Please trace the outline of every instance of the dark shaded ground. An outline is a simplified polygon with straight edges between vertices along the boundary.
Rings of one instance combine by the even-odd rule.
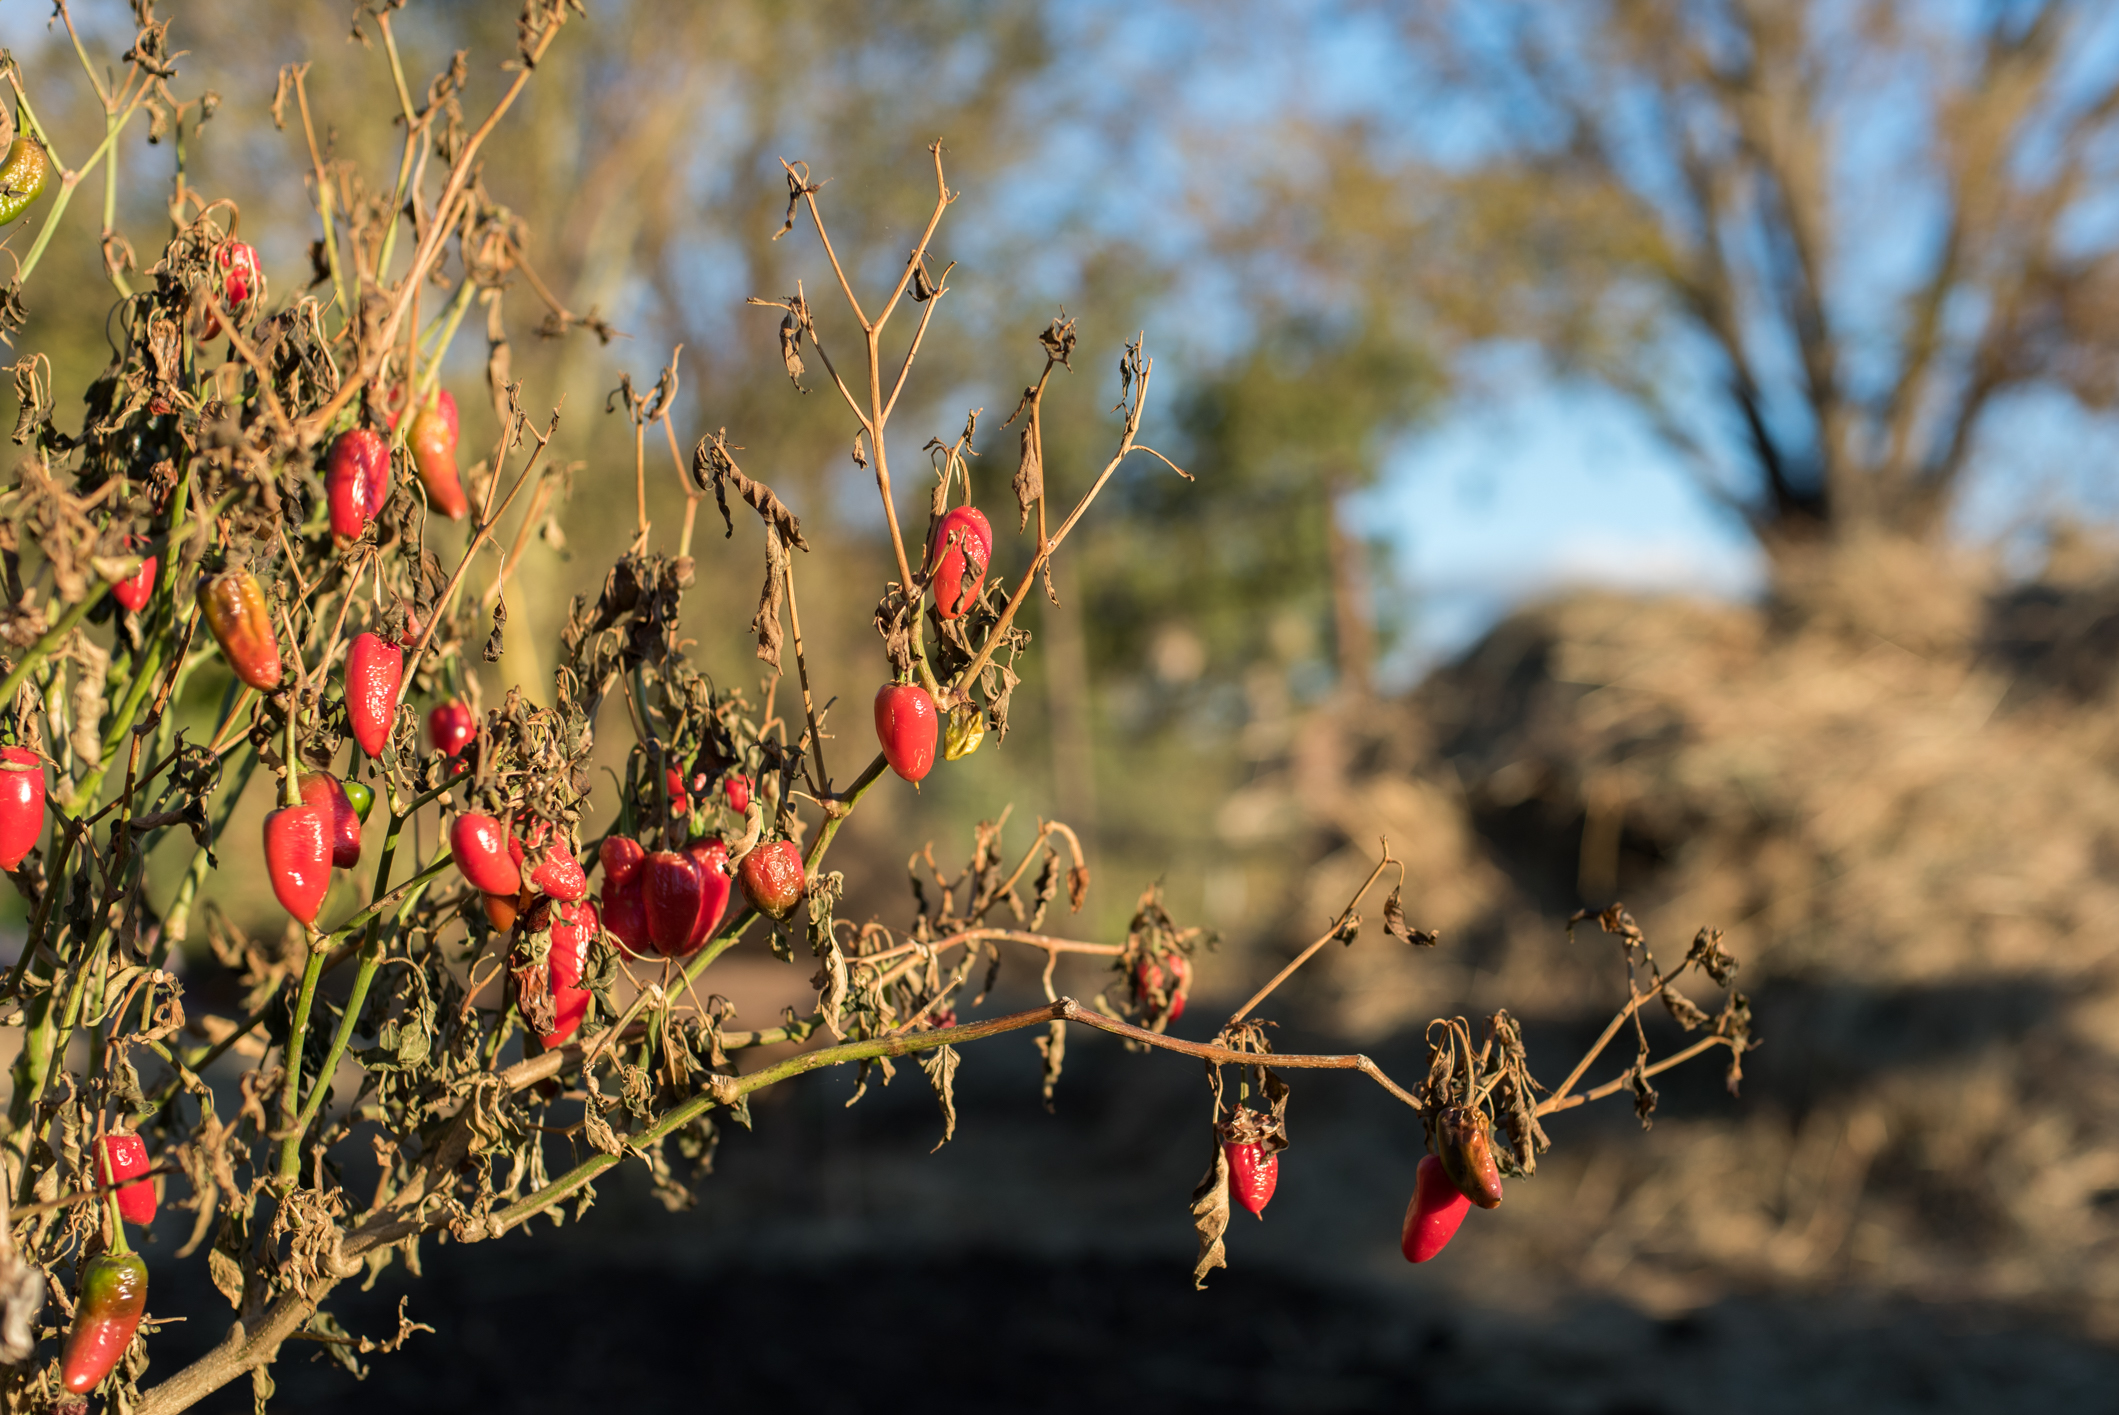
[[[639,1181],[610,1184],[584,1223],[473,1247],[426,1245],[423,1281],[392,1268],[371,1294],[345,1293],[331,1308],[355,1331],[387,1335],[404,1291],[413,1317],[438,1328],[395,1356],[375,1357],[366,1383],[290,1345],[271,1409],[302,1412],[673,1410],[1081,1410],[1576,1412],[1583,1413],[2109,1409],[2119,1382],[2119,1355],[2038,1311],[1869,1303],[1848,1290],[1741,1294],[1672,1316],[1567,1289],[1566,1274],[1504,1265],[1512,1208],[1475,1215],[1441,1261],[1413,1270],[1396,1253],[1397,1224],[1420,1139],[1393,1102],[1367,1083],[1343,1074],[1300,1078],[1280,1188],[1264,1224],[1238,1213],[1228,1270],[1193,1292],[1187,1194],[1204,1160],[1204,1094],[1191,1063],[1125,1056],[1114,1043],[1078,1037],[1055,1118],[1040,1110],[1027,1039],[976,1048],[964,1059],[958,1140],[930,1156],[941,1125],[932,1094],[911,1067],[848,1112],[851,1073],[808,1078],[758,1107],[756,1134],[730,1136],[693,1212],[669,1215]],[[157,1339],[157,1376],[221,1334],[228,1311],[193,1263],[158,1263],[155,1312],[190,1317]],[[1668,1094],[1669,1121],[1730,1106],[1710,1078]],[[1568,1116],[1554,1129],[1563,1146],[1586,1126],[1632,1125],[1624,1112]],[[1566,1202],[1565,1179],[1540,1179],[1518,1202]],[[250,1410],[248,1386],[224,1391],[202,1410]],[[1384,1065],[1410,1072],[1410,1056],[1385,1048]]]

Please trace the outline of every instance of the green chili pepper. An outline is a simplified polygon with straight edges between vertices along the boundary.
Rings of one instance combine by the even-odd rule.
[[[50,170],[50,161],[42,146],[26,135],[17,135],[0,163],[0,226],[12,222],[31,206],[44,190]]]
[[[74,1320],[62,1358],[62,1379],[67,1389],[77,1394],[89,1392],[105,1378],[127,1349],[144,1313],[148,1273],[143,1258],[132,1252],[106,1252],[83,1264]]]

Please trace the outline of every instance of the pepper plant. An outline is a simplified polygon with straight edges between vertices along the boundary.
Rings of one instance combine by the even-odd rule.
[[[232,204],[173,180],[167,243],[143,268],[104,218],[115,357],[62,419],[44,358],[17,360],[19,454],[1,503],[0,860],[27,906],[27,940],[0,989],[13,1056],[0,1202],[0,1392],[10,1409],[177,1411],[247,1374],[262,1407],[284,1342],[308,1337],[344,1354],[393,1349],[419,1326],[355,1338],[329,1316],[333,1288],[438,1239],[492,1242],[590,1205],[600,1176],[631,1163],[679,1203],[753,1093],[822,1068],[917,1059],[953,1133],[960,1047],[1035,1028],[1050,1102],[1073,1025],[1209,1063],[1208,1170],[1192,1197],[1198,1282],[1224,1261],[1231,1193],[1254,1214],[1302,1170],[1283,1160],[1292,1072],[1356,1070],[1401,1102],[1432,1148],[1400,1239],[1423,1262],[1547,1146],[1540,1117],[1621,1092],[1647,1117],[1661,1071],[1719,1048],[1734,1086],[1750,1037],[1741,993],[1710,1018],[1673,986],[1689,970],[1727,988],[1735,964],[1710,930],[1666,973],[1620,907],[1596,917],[1622,944],[1628,992],[1607,1030],[1555,1090],[1535,1083],[1513,1018],[1436,1021],[1427,1076],[1406,1087],[1365,1056],[1276,1053],[1260,1006],[1328,943],[1355,941],[1363,902],[1398,865],[1385,844],[1372,875],[1323,933],[1201,1040],[1177,1037],[1209,940],[1144,892],[1124,941],[1079,941],[1052,928],[1090,885],[1075,832],[1048,820],[1018,849],[982,823],[966,868],[946,875],[922,852],[905,925],[843,920],[832,844],[869,793],[980,766],[1007,733],[1010,695],[1036,663],[1018,616],[1120,465],[1139,452],[1183,473],[1142,439],[1155,367],[1137,339],[1118,352],[1117,445],[1076,504],[1046,498],[1041,400],[1078,348],[1064,317],[1041,331],[1015,426],[1014,542],[970,502],[976,416],[929,448],[925,530],[910,525],[890,425],[951,274],[929,254],[952,199],[937,143],[932,214],[888,287],[857,292],[804,165],[786,165],[786,233],[803,221],[863,340],[848,363],[824,346],[804,291],[773,300],[788,379],[819,385],[875,481],[894,564],[872,603],[811,607],[874,620],[876,752],[833,763],[829,700],[810,676],[797,590],[806,543],[798,516],[717,431],[683,457],[674,428],[675,361],[647,394],[621,381],[634,465],[589,474],[632,491],[638,518],[595,593],[573,601],[550,683],[487,703],[473,663],[499,664],[510,577],[566,474],[548,456],[559,416],[530,417],[506,352],[524,289],[549,303],[548,328],[585,327],[524,266],[521,224],[481,183],[479,155],[579,8],[578,0],[528,0],[506,90],[475,125],[462,113],[463,55],[414,98],[391,23],[403,0],[358,9],[406,134],[394,173],[321,161],[302,67],[286,70],[272,113],[298,123],[315,168],[314,280],[269,280]],[[112,87],[74,39],[107,121],[104,143],[70,168],[36,118],[36,94],[60,76],[2,67],[20,122],[0,171],[0,220],[42,215],[0,309],[14,332],[67,203],[138,117],[195,137],[201,106],[179,100],[168,22],[134,0],[139,29]],[[756,695],[708,682],[682,647],[701,503],[711,495],[728,545],[762,546],[763,585],[749,629],[766,672]],[[159,1263],[201,1263],[236,1312],[225,1339],[186,1369],[156,1372],[149,1271],[126,1232],[155,1219],[157,1200],[186,1234]],[[738,1030],[709,970],[738,946],[814,969],[815,1008],[775,1026]],[[482,311],[496,443],[466,469],[444,359],[474,305]],[[263,870],[287,922],[280,938],[251,936],[218,907],[216,870]],[[658,424],[688,499],[674,538],[647,519],[648,440]],[[1042,1006],[978,1017],[1006,950],[1042,958]],[[177,952],[209,953],[242,987],[233,1016],[186,998]],[[1107,960],[1109,986],[1088,1005],[1054,991],[1054,965],[1069,953]],[[1654,1059],[1641,1011],[1657,1000],[1698,1040]],[[226,834],[244,795],[271,799],[259,852]],[[1592,1062],[1629,1028],[1637,1046],[1621,1076],[1578,1090]],[[1425,947],[1394,886],[1381,907],[1385,934]],[[624,762],[612,791],[590,762],[612,740]]]

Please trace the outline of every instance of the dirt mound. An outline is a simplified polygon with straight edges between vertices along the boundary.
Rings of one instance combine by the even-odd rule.
[[[1437,1014],[1507,1005],[1544,1024],[1532,1060],[1550,1083],[1624,984],[1603,939],[1566,944],[1560,922],[1577,907],[1622,899],[1673,959],[1702,923],[1727,928],[1765,1041],[1734,1104],[1707,1075],[1677,1089],[1645,1141],[1628,1115],[1564,1120],[1553,1161],[1523,1193],[1513,1232],[1524,1262],[1569,1265],[1587,1281],[1680,1308],[1754,1282],[1860,1287],[2076,1304],[2119,1332],[2119,788],[2110,645],[2119,640],[2119,589],[2110,578],[2058,576],[1997,592],[1971,567],[1874,548],[1869,575],[1858,557],[1798,568],[1766,608],[1585,593],[1523,610],[1392,711],[1350,720],[1331,763],[1295,761],[1269,786],[1308,811],[1328,841],[1305,910],[1325,908],[1379,827],[1409,859],[1408,909],[1449,944],[1436,955],[1356,948],[1319,977],[1308,997],[1349,1031],[1376,1037]]]

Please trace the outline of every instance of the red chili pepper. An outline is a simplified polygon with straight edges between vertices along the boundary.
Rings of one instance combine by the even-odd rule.
[[[1423,1263],[1438,1255],[1454,1236],[1470,1207],[1470,1202],[1449,1178],[1440,1160],[1431,1154],[1422,1156],[1416,1172],[1416,1187],[1404,1218],[1401,1237],[1401,1249],[1408,1262]]]
[[[457,816],[450,827],[450,843],[454,862],[469,882],[485,894],[514,897],[522,887],[518,859],[510,850],[510,837],[500,821],[489,815],[467,812]]]
[[[284,806],[266,815],[263,827],[264,852],[271,884],[278,902],[298,921],[309,926],[315,921],[329,885],[334,833],[330,810],[306,802],[299,806]]]
[[[461,755],[477,737],[477,720],[466,703],[451,701],[440,704],[430,711],[428,718],[429,738],[435,748],[452,757]]]
[[[974,507],[960,506],[947,511],[936,525],[929,547],[930,581],[939,617],[946,620],[958,618],[978,600],[991,556],[993,537],[988,519]]]
[[[687,953],[696,949],[710,938],[722,919],[734,886],[734,880],[728,868],[726,848],[717,837],[688,843],[684,853],[692,860],[702,880],[701,906],[686,947]]]
[[[324,811],[331,824],[331,864],[338,869],[351,868],[358,864],[361,851],[361,820],[344,784],[332,774],[323,772],[308,772],[301,777],[299,788],[304,803]]]
[[[785,919],[791,914],[806,890],[803,861],[798,847],[791,841],[783,840],[756,846],[741,862],[739,876],[746,898],[755,909],[775,919]]]
[[[450,520],[462,520],[468,512],[468,502],[460,482],[455,456],[458,437],[457,404],[450,393],[442,389],[414,418],[406,437],[416,469],[433,507]]]
[[[542,926],[550,927],[549,984],[556,1021],[552,1030],[540,1036],[547,1050],[563,1045],[577,1031],[585,1016],[592,993],[580,986],[589,947],[601,928],[595,904],[583,899],[577,902],[553,902],[539,907],[547,913],[530,921],[532,930]]]
[[[501,894],[485,894],[481,896],[483,909],[495,932],[506,933],[513,929],[529,897],[524,890],[513,895]]]
[[[232,311],[249,301],[254,291],[262,295],[264,282],[256,250],[246,242],[230,241],[216,250],[214,264],[223,274],[222,304]]]
[[[121,1216],[125,1221],[142,1226],[151,1224],[157,1212],[157,1198],[153,1184],[145,1180],[129,1183],[120,1182],[146,1173],[151,1167],[145,1142],[135,1133],[113,1132],[102,1137],[96,1145],[100,1164],[99,1184],[119,1184],[115,1196]]]
[[[692,933],[705,903],[706,881],[696,862],[689,855],[668,851],[657,851],[647,856],[640,873],[640,888],[648,939],[655,952],[666,957],[682,956],[689,951]]]
[[[255,249],[245,242],[225,242],[214,251],[214,267],[222,274],[221,303],[233,318],[240,318],[255,294],[261,300],[265,284]],[[221,321],[212,314],[207,314],[202,338],[210,340],[222,333]]]
[[[724,784],[724,792],[729,808],[740,815],[747,812],[752,793],[752,782],[746,774],[731,774]]]
[[[327,455],[326,486],[332,533],[348,541],[357,538],[386,502],[390,486],[390,455],[388,445],[380,435],[368,428],[354,428],[342,433],[333,441]]]
[[[1230,1143],[1223,1146],[1229,1167],[1231,1191],[1246,1210],[1261,1218],[1277,1186],[1278,1151],[1269,1152],[1260,1143]]]
[[[614,835],[605,837],[598,853],[604,870],[601,917],[602,927],[612,933],[627,956],[638,959],[650,956],[655,951],[649,939],[641,890],[641,870],[647,854],[637,842]]]
[[[1143,956],[1135,966],[1133,980],[1135,997],[1143,1006],[1148,1020],[1152,1023],[1166,1016],[1171,1023],[1179,1020],[1184,1013],[1192,974],[1191,962],[1188,956],[1174,952],[1167,956],[1167,968],[1151,956]]]
[[[21,746],[0,747],[0,869],[14,872],[41,837],[46,807],[46,786],[43,762],[36,754]]]
[[[1491,1124],[1485,1112],[1475,1106],[1453,1106],[1443,1110],[1436,1120],[1435,1136],[1440,1162],[1451,1181],[1473,1204],[1490,1210],[1502,1202],[1502,1182],[1491,1148]]]
[[[543,849],[541,856],[530,872],[529,883],[534,890],[555,900],[570,902],[581,900],[587,893],[586,872],[561,839],[554,838]],[[536,848],[550,832],[549,824],[540,821],[533,833],[532,848]]]
[[[667,768],[665,784],[673,817],[687,814],[689,806],[683,778],[680,772],[674,768]]]
[[[913,683],[885,684],[874,699],[875,726],[887,762],[900,777],[916,784],[929,774],[934,763],[939,731],[939,718],[932,698],[922,686]]]
[[[83,1263],[73,1323],[62,1357],[62,1382],[69,1391],[83,1395],[101,1383],[128,1349],[144,1313],[147,1285],[147,1269],[143,1259],[133,1252],[105,1252]]]
[[[345,692],[348,720],[357,743],[370,757],[380,757],[387,744],[394,722],[404,669],[403,651],[376,634],[364,632],[356,637],[348,651],[345,670]]]
[[[249,570],[230,570],[200,582],[198,600],[207,625],[238,678],[247,685],[264,692],[276,688],[282,676],[279,648],[261,587]]]
[[[131,576],[112,582],[112,594],[122,607],[137,614],[146,604],[152,593],[158,569],[158,557],[150,556],[144,559],[140,568]],[[128,536],[127,543],[129,549],[137,545],[141,538]]]

